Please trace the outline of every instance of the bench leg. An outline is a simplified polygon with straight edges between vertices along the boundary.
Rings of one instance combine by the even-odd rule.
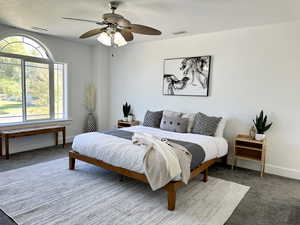
[[[62,131],[63,137],[63,148],[65,148],[66,140],[66,132],[64,127]]]
[[[58,144],[58,132],[56,132],[55,135],[55,143],[57,147]]]
[[[176,191],[175,191],[171,190],[173,191],[168,191],[168,210],[172,211],[175,210],[176,198]]]
[[[208,169],[205,169],[203,172],[203,182],[207,182],[208,180]]]
[[[9,157],[9,139],[6,135],[5,140],[5,150],[6,158],[8,161]]]
[[[69,170],[74,170],[75,168],[75,158],[73,158],[69,156]]]

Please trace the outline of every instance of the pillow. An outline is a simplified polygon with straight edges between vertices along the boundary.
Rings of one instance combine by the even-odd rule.
[[[163,112],[163,116],[172,117],[179,117],[183,114],[180,112],[170,111],[168,110],[164,110]]]
[[[192,132],[193,125],[194,123],[194,119],[196,114],[194,113],[183,113],[181,117],[182,118],[188,118],[189,122],[188,123],[187,132],[190,133]]]
[[[222,118],[218,125],[217,129],[214,136],[217,137],[223,137],[224,131],[226,125],[226,121],[227,122],[225,118]]]
[[[154,112],[150,111],[147,111],[144,118],[143,125],[144,126],[158,128],[160,127],[160,125],[162,117],[163,111],[158,111]]]
[[[160,127],[163,131],[164,130],[181,133],[185,133],[187,132],[188,122],[188,118],[174,117],[169,117],[164,115],[161,121]]]
[[[218,125],[222,118],[223,117],[211,117],[199,112],[195,115],[193,130],[192,128],[192,133],[200,134],[201,135],[214,136],[216,132]]]

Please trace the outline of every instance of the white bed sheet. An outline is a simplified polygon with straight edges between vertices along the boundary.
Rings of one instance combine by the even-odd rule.
[[[72,147],[74,151],[87,156],[101,160],[112,165],[127,169],[144,174],[143,161],[145,153],[145,149],[139,146],[131,144],[131,140],[129,140],[96,132],[77,135],[74,139]],[[180,133],[170,132],[155,128],[140,126],[133,126],[135,127],[123,128],[121,129],[133,132],[142,132],[151,134],[163,138],[167,138],[189,142],[201,145],[205,153],[205,161],[218,157],[221,157],[227,154],[228,150],[228,145],[226,140],[221,137],[212,137],[189,133]]]

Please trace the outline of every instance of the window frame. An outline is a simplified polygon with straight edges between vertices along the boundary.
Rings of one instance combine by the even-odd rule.
[[[2,52],[0,50],[0,57],[14,58],[21,60],[21,64],[22,98],[22,122],[16,122],[0,123],[0,126],[4,124],[20,124],[24,123],[48,121],[67,120],[68,116],[67,105],[67,89],[66,91],[67,86],[66,82],[67,78],[67,63],[55,62],[54,61],[51,54],[47,48],[37,40],[26,35],[14,34],[16,35],[10,35],[5,37],[0,40],[2,40],[8,37],[21,36],[28,38],[40,45],[46,53],[48,58],[43,58],[24,55]],[[28,120],[27,117],[26,93],[26,78],[25,69],[26,71],[25,63],[30,62],[36,63],[47,64],[49,67],[49,118],[39,119],[32,119]],[[54,72],[54,64],[59,64],[63,65],[63,92],[62,90],[63,96],[63,114],[62,119],[55,119],[55,101]],[[29,43],[24,42],[25,45]]]
[[[9,35],[4,37],[0,39],[0,43],[2,41],[4,41],[8,43],[0,48],[0,52],[5,53],[7,53],[2,51],[4,49],[9,45],[11,44],[22,43],[30,46],[38,52],[41,56],[42,57],[29,56],[27,57],[30,57],[44,59],[52,61],[54,61],[52,55],[48,49],[38,40],[34,38],[27,35],[21,34],[17,34],[13,35]],[[4,40],[11,37],[21,37],[22,39],[22,41],[17,41],[9,42],[6,40]],[[25,39],[28,39],[33,42],[39,45],[38,47],[37,47],[32,44],[25,41]],[[40,47],[44,52],[47,57],[48,58],[43,57],[43,55],[39,49]],[[28,55],[20,55],[22,56],[26,56]],[[15,55],[19,55],[21,54],[17,54]],[[10,54],[9,52],[8,54]]]

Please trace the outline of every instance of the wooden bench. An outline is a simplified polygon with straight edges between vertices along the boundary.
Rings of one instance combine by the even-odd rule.
[[[2,147],[2,139],[5,143],[5,151],[6,159],[9,159],[9,139],[14,138],[44,134],[49,134],[54,133],[55,135],[55,142],[57,146],[58,144],[58,138],[59,132],[62,132],[63,140],[63,147],[65,147],[66,138],[65,127],[63,126],[50,126],[46,127],[32,128],[9,130],[0,132],[0,156],[3,156]]]

